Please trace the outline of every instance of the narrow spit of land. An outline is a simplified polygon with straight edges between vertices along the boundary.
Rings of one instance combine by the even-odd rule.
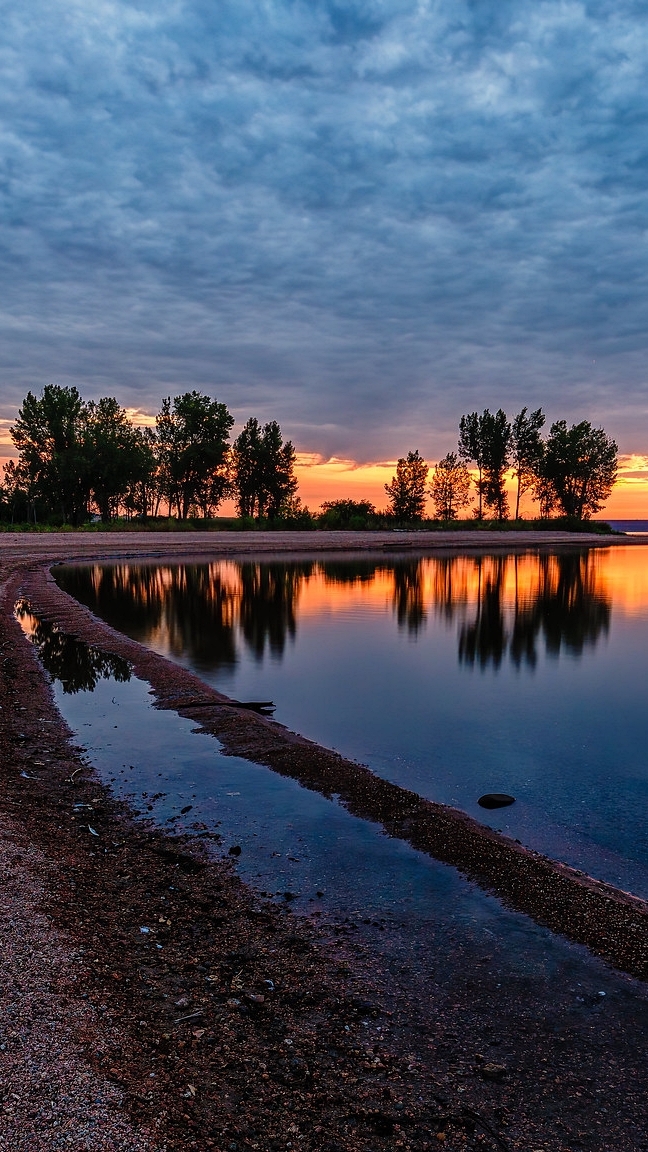
[[[550,975],[524,997],[473,971],[484,960],[466,945],[450,956],[426,956],[418,980],[446,961],[458,965],[456,981],[438,992],[433,1015],[422,1019],[408,980],[392,980],[374,961],[369,933],[363,941],[340,932],[332,953],[324,931],[254,897],[222,861],[210,859],[195,842],[179,843],[136,825],[90,774],[56,710],[37,659],[12,616],[15,592],[26,584],[44,597],[43,564],[57,559],[213,556],[277,551],[376,547],[376,535],[331,534],[327,540],[257,533],[252,538],[8,537],[2,543],[3,604],[0,642],[3,787],[0,820],[4,849],[5,945],[0,963],[4,1030],[0,1043],[3,1093],[0,1140],[19,1149],[249,1149],[354,1150],[456,1148],[636,1150],[648,1148],[644,1122],[648,1080],[642,1057],[648,1032],[645,994],[631,978],[611,976],[615,1002],[595,999],[598,968],[584,965],[574,1005],[563,1011],[566,989]],[[517,533],[495,543],[506,548],[550,546],[567,539],[520,539]],[[616,927],[619,939],[642,930],[641,909],[633,905],[637,928]],[[72,810],[83,802],[93,804],[92,828]],[[640,966],[647,954],[644,940],[627,946]],[[82,635],[90,614],[78,609],[74,631]],[[454,533],[448,541],[423,541],[425,549],[460,544]],[[177,671],[169,667],[167,689],[171,696]],[[248,721],[251,745],[259,722],[251,716]],[[604,543],[579,536],[570,544]],[[578,980],[577,955],[568,979]]]

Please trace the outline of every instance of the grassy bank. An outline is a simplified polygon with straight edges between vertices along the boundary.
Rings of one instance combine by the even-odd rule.
[[[351,534],[359,532],[469,532],[477,534],[487,532],[567,532],[603,535],[624,535],[616,531],[606,522],[565,518],[495,521],[466,519],[447,522],[430,519],[412,523],[396,522],[386,517],[369,517],[364,521],[349,525],[343,524],[332,526],[328,520],[321,523],[317,517],[301,518],[298,522],[287,520],[255,521],[248,518],[218,517],[212,519],[192,518],[183,521],[172,518],[153,517],[145,521],[118,519],[105,523],[87,523],[75,527],[68,524],[0,523],[0,533],[10,534],[21,533],[59,533],[80,534],[127,533],[262,532],[346,531]]]

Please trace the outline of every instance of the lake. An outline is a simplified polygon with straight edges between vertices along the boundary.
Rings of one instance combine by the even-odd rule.
[[[206,682],[239,699],[274,700],[277,720],[307,736],[369,765],[374,771],[429,798],[458,807],[534,847],[643,896],[648,896],[648,718],[645,695],[648,678],[648,551],[613,546],[607,548],[458,556],[377,555],[223,561],[200,564],[123,564],[55,567],[58,584],[122,632],[198,673]],[[516,797],[514,806],[489,813],[476,804],[480,794],[504,791]]]

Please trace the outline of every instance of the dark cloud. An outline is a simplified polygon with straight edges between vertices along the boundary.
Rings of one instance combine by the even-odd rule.
[[[77,383],[88,397],[111,391],[125,403],[155,410],[160,396],[183,387],[212,388],[240,416],[278,417],[304,449],[359,457],[394,456],[415,442],[428,453],[444,450],[461,411],[477,406],[545,405],[549,415],[602,420],[631,452],[648,433],[644,345],[647,301],[648,32],[639,3],[574,0],[276,0],[272,3],[194,0],[92,0],[34,0],[6,5],[0,79],[0,153],[3,416],[10,416],[26,390],[52,380]]]

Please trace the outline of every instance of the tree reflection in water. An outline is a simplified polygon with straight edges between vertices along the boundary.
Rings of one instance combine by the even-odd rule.
[[[511,656],[518,665],[524,661],[531,664],[536,662],[535,638],[542,633],[548,654],[557,656],[563,648],[573,655],[580,655],[586,647],[595,645],[602,634],[608,634],[611,613],[611,601],[598,585],[595,555],[584,551],[580,553],[539,557],[540,588],[534,603],[517,614],[511,642]]]
[[[423,562],[419,560],[409,560],[395,563],[393,571],[394,590],[393,595],[393,602],[399,628],[406,629],[409,634],[417,635],[427,621],[424,598]]]
[[[89,606],[115,628],[144,643],[158,640],[176,657],[187,651],[199,668],[207,669],[231,666],[236,663],[235,612],[235,591],[223,575],[219,564],[165,565],[154,566],[122,564],[108,567],[66,567],[61,583],[67,592]]]
[[[600,637],[608,632],[611,612],[611,601],[598,585],[595,555],[584,551],[537,557],[536,587],[521,594],[518,585],[518,557],[479,558],[475,562],[478,573],[477,607],[474,620],[461,626],[459,636],[459,658],[462,663],[499,667],[507,651],[514,665],[534,667],[538,660],[537,645],[539,637],[544,637],[546,653],[556,658],[563,649],[573,655],[581,655],[585,647],[595,645]],[[505,578],[512,562],[515,572],[515,589],[512,607],[512,622],[508,625],[503,596]]]
[[[37,649],[40,659],[49,675],[60,682],[65,693],[72,694],[81,691],[93,691],[101,679],[113,678],[119,682],[128,682],[131,677],[131,668],[126,660],[103,652],[58,630],[55,626],[34,616],[28,601],[24,600],[17,602],[15,612]]]
[[[198,671],[233,668],[239,657],[239,646],[242,642],[258,663],[268,654],[279,659],[297,632],[299,599],[306,582],[312,581],[309,604],[311,615],[316,601],[352,597],[354,585],[376,603],[391,602],[399,628],[416,638],[432,611],[448,625],[458,621],[458,658],[462,665],[498,668],[507,657],[518,667],[534,668],[538,660],[538,645],[542,638],[547,654],[556,655],[562,650],[578,656],[609,629],[611,606],[598,572],[597,553],[580,550],[546,555],[443,556],[399,559],[365,557],[295,561],[219,561],[201,564],[119,565],[60,569],[58,577],[62,587],[113,625],[136,639],[191,662]]]
[[[58,574],[61,585],[70,594],[90,607],[109,623],[136,639],[168,650],[175,656],[188,655],[197,670],[215,670],[234,666],[237,661],[237,631],[241,635],[257,660],[262,660],[267,647],[273,656],[281,656],[288,637],[294,637],[296,629],[296,606],[302,582],[313,573],[313,562],[293,563],[241,562],[237,564],[125,565],[67,568]]]
[[[296,631],[296,606],[300,589],[304,580],[312,575],[314,565],[310,562],[302,563],[272,563],[268,564],[246,563],[240,565],[241,590],[239,612],[241,631],[256,660],[261,661],[265,653],[266,643],[273,656],[282,656],[288,636],[294,638]]]
[[[349,560],[318,561],[317,570],[322,574],[325,584],[334,585],[355,585],[360,583],[367,584],[372,584],[378,573],[388,570],[384,561],[353,558]]]

